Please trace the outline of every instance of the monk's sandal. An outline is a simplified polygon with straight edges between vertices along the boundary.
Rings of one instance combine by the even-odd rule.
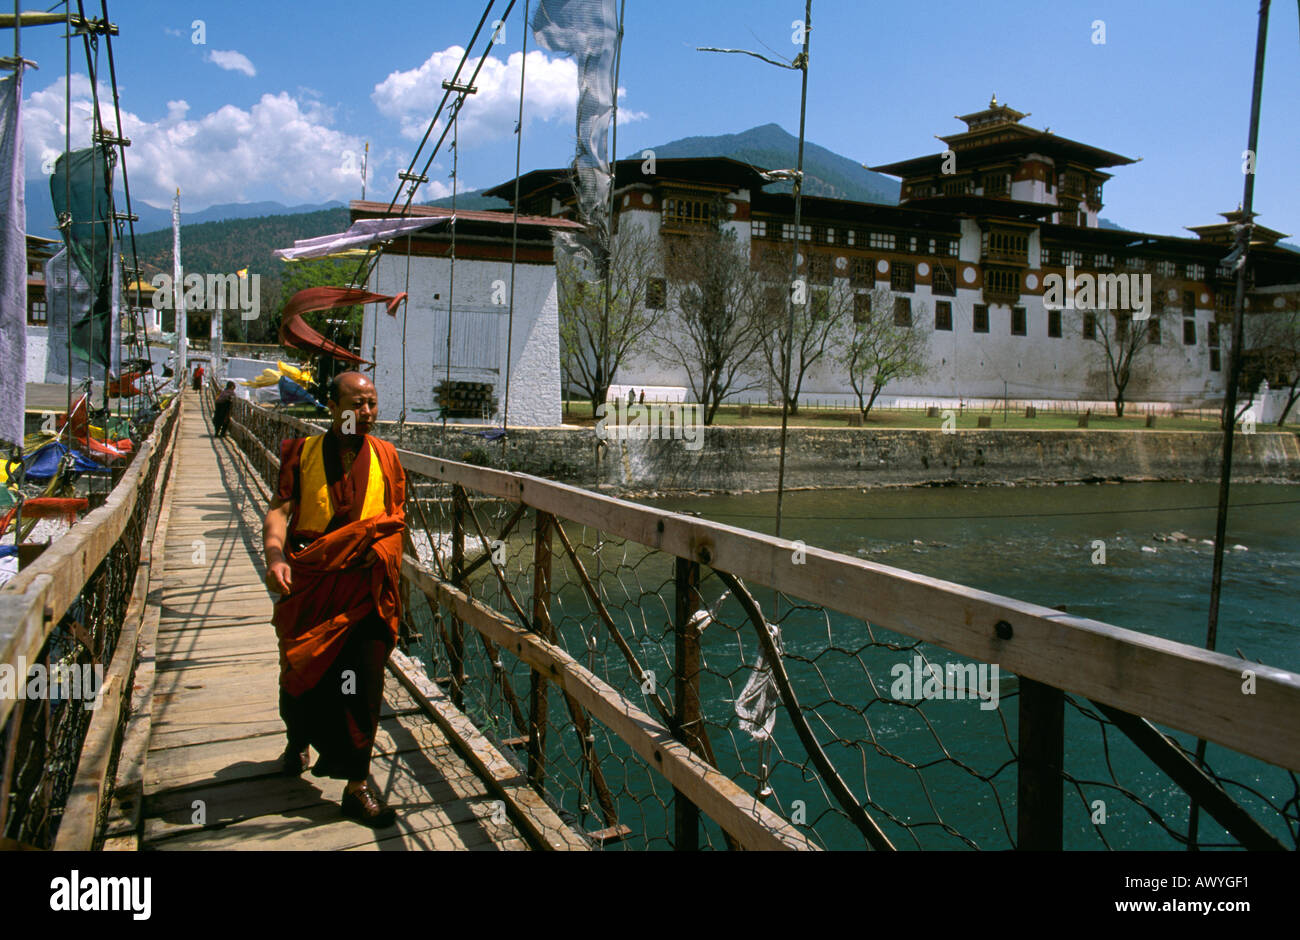
[[[384,803],[367,782],[354,793],[345,792],[341,802],[342,814],[372,828],[384,828],[395,824],[395,812]]]
[[[292,745],[288,745],[281,756],[281,772],[287,776],[299,776],[309,766],[310,760],[309,748],[303,748],[300,752],[293,750]]]

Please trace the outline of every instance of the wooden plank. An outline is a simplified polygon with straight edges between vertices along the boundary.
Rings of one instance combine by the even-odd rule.
[[[1143,753],[1187,793],[1247,850],[1284,851],[1287,847],[1229,795],[1215,779],[1188,757],[1165,735],[1147,721],[1094,701],[1095,706],[1141,749]]]
[[[101,810],[107,813],[106,803],[113,783],[108,777],[109,768],[118,752],[123,711],[130,703],[131,684],[136,670],[139,636],[146,609],[151,572],[154,566],[154,546],[163,551],[166,539],[155,540],[176,449],[176,435],[165,438],[161,460],[143,527],[138,566],[131,596],[125,610],[113,658],[108,667],[95,711],[83,740],[73,784],[65,804],[54,847],[58,851],[90,851],[98,839]]]
[[[151,793],[158,790],[198,786],[226,780],[279,775],[279,759],[286,745],[283,734],[231,740],[208,741],[194,745],[150,750],[145,778],[146,790]],[[438,747],[443,739],[427,722],[419,721],[419,715],[381,719],[376,735],[373,754],[380,755]]]
[[[481,776],[491,791],[505,803],[507,813],[521,829],[530,843],[536,847],[549,850],[582,851],[590,847],[585,839],[565,823],[547,803],[521,780],[518,769],[505,758],[437,685],[430,680],[420,663],[395,650],[390,659],[390,668],[445,733],[463,759]]]
[[[691,559],[824,606],[1061,689],[1074,692],[1292,770],[1300,770],[1300,693],[1300,674],[1266,666],[915,573],[813,547],[804,550],[804,564],[792,565],[793,542],[605,496],[536,477],[463,464],[400,450],[403,467],[442,483],[457,484],[481,494],[512,500],[682,558]],[[1242,673],[1248,668],[1255,677],[1255,695],[1241,695]],[[1000,621],[1012,627],[1011,639],[1001,639],[994,630]]]
[[[454,609],[457,615],[568,693],[628,744],[642,759],[748,849],[815,849],[816,845],[794,827],[672,737],[671,733],[626,697],[578,663],[563,650],[522,629],[502,615],[424,571],[408,555],[403,564],[403,572],[414,580],[432,601]]]
[[[268,785],[261,791],[247,787],[227,795],[216,791],[235,789],[229,785],[210,791],[192,791],[166,819],[150,817],[148,842],[150,849],[259,849],[336,850],[357,847],[372,841],[398,839],[435,828],[454,827],[438,841],[442,848],[461,848],[485,842],[518,838],[513,826],[490,823],[496,808],[475,778],[447,778],[435,769],[399,761],[375,760],[371,775],[378,792],[397,811],[397,826],[373,831],[341,816],[338,803],[342,793],[342,781],[326,780],[322,789],[304,779],[282,777],[262,782]],[[203,799],[207,825],[201,828],[193,824],[195,799]],[[246,816],[250,808],[261,811],[256,815]]]
[[[545,513],[537,513],[533,540],[534,550],[531,626],[540,636],[549,641],[555,640],[550,617],[550,604],[552,564],[551,557],[552,517]],[[548,724],[548,707],[549,687],[545,678],[535,669],[530,672],[528,725],[527,774],[530,785],[541,793],[545,791],[545,761]]]

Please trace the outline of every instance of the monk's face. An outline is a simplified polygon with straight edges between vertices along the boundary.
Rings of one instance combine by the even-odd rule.
[[[337,433],[353,433],[359,435],[369,433],[377,416],[377,392],[373,383],[361,373],[347,373],[339,383],[338,401],[327,402],[331,412],[334,428]]]

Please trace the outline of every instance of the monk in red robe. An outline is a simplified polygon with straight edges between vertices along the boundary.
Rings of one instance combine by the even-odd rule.
[[[346,372],[331,381],[327,402],[333,421],[325,434],[282,441],[279,488],[263,525],[268,588],[281,594],[273,618],[281,650],[280,707],[289,743],[281,759],[285,774],[300,774],[309,763],[311,747],[319,754],[312,774],[346,780],[342,814],[374,827],[392,825],[396,817],[366,780],[382,701],[385,661],[396,643],[400,613],[399,579],[404,523],[405,476],[393,445],[368,435],[377,414],[377,393],[371,380],[359,372]]]

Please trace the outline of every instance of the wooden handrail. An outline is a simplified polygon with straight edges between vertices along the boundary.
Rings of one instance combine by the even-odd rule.
[[[584,667],[560,647],[513,623],[510,619],[431,574],[408,555],[403,560],[402,570],[426,595],[432,603],[450,608],[459,619],[469,624],[547,678],[626,742],[639,756],[748,849],[818,849],[803,833],[694,753],[640,707]]]
[[[181,396],[177,395],[159,417],[153,430],[104,504],[84,516],[67,535],[48,547],[38,559],[0,588],[0,663],[16,667],[20,657],[33,663],[60,620],[82,591],[91,576],[120,539],[140,497],[140,483],[174,441],[175,422]],[[0,698],[0,726],[7,719],[16,698]]]
[[[795,543],[759,533],[622,500],[526,474],[506,472],[399,450],[402,466],[428,478],[519,503],[682,558],[699,561],[745,579],[981,661],[1201,737],[1290,770],[1300,770],[1300,675],[969,587],[810,546],[802,551],[803,563],[794,565]],[[1244,670],[1254,676],[1254,694],[1243,695]]]

